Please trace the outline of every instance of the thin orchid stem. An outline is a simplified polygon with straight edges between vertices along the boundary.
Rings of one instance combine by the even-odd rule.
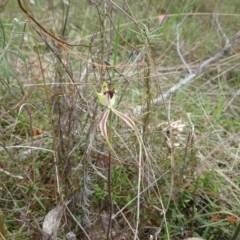
[[[112,146],[112,112],[110,109],[108,120],[108,139],[109,143],[108,154],[108,178],[107,176],[108,191],[109,209],[109,218],[107,234],[107,240],[108,240],[111,234],[112,222],[112,217],[113,207],[112,203],[111,186],[111,148],[110,146]]]

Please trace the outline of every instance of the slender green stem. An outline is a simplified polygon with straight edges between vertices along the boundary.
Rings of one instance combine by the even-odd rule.
[[[112,111],[110,111],[108,121],[108,139],[109,143],[108,154],[108,175],[107,179],[108,183],[108,191],[109,209],[109,220],[107,234],[107,240],[108,240],[111,234],[110,235],[112,224],[112,215],[113,207],[112,203],[111,186],[111,148],[110,146],[112,146]]]

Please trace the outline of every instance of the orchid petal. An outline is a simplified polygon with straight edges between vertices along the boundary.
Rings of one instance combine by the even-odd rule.
[[[113,104],[114,106],[115,100],[115,91],[110,90],[106,92],[104,92],[104,96],[106,97],[106,100],[108,108],[112,108]]]
[[[109,105],[108,101],[107,96],[102,93],[100,93],[96,92],[98,99],[98,100],[102,105],[107,106]]]
[[[107,139],[108,139],[107,130],[107,122],[110,111],[111,110],[107,110],[104,114],[100,122],[100,126],[101,134]]]
[[[133,129],[135,130],[135,124],[129,117],[124,114],[120,112],[115,109],[112,109],[112,111],[124,121]]]

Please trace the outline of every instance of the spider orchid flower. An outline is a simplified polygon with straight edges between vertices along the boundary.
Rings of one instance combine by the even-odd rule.
[[[100,93],[99,94],[96,90],[97,98],[98,96],[98,101],[103,105],[109,107],[107,108],[112,108],[113,104],[114,106],[115,100],[115,91],[111,90],[108,89],[108,86],[106,82],[105,81],[102,85],[102,89]]]
[[[107,122],[109,115],[110,112],[112,112],[118,116],[134,130],[136,129],[135,124],[129,117],[113,108],[113,106],[115,102],[115,98],[116,92],[113,90],[109,90],[106,82],[105,81],[102,85],[102,88],[100,93],[95,90],[96,94],[97,94],[98,100],[101,104],[107,107],[108,107],[103,116],[100,122],[100,127],[101,133],[107,140],[108,142],[107,126]]]

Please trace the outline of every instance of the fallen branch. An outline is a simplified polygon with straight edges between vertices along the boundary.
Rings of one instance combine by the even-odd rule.
[[[197,78],[201,73],[203,73],[208,66],[209,65],[213,62],[220,59],[224,54],[227,50],[228,50],[234,45],[235,45],[240,38],[240,31],[237,35],[230,40],[228,40],[223,48],[212,57],[202,63],[197,71],[193,73],[189,72],[188,76],[181,80],[167,91],[161,95],[160,95],[156,98],[151,100],[151,103],[152,105],[160,103],[167,98],[173,93],[185,85],[191,82]],[[133,111],[134,114],[137,115],[141,114],[142,112],[146,110],[146,106],[144,105],[138,105],[140,106],[136,106]]]

